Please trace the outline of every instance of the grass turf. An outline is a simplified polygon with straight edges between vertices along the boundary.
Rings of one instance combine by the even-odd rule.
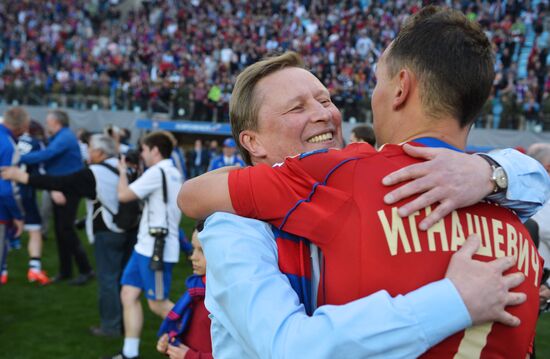
[[[106,355],[112,355],[121,350],[123,338],[115,339],[100,338],[90,335],[88,330],[90,326],[99,324],[97,297],[97,281],[93,281],[85,286],[75,287],[62,283],[41,287],[27,282],[26,277],[28,258],[25,246],[27,241],[25,235],[22,249],[10,252],[8,257],[9,269],[9,283],[5,286],[0,286],[0,358],[34,359],[67,358],[96,359]],[[141,358],[158,358],[165,357],[155,351],[156,339],[156,332],[162,320],[152,314],[143,299],[144,317],[144,326],[141,338],[140,351]],[[542,313],[537,328],[537,358],[550,358],[550,313]],[[170,298],[175,302],[185,289],[184,280],[192,272],[189,263],[182,254],[180,262],[174,269]],[[55,241],[51,233],[44,245],[43,268],[53,275],[57,272],[57,255]],[[80,238],[93,262],[92,248],[83,232],[79,232]],[[184,218],[181,223],[189,237],[194,223],[191,220]]]
[[[27,281],[28,256],[26,249],[27,238],[25,234],[22,242],[23,248],[8,253],[9,280],[7,286],[0,286],[0,358],[32,359],[67,358],[97,359],[103,356],[114,355],[122,349],[123,337],[114,339],[95,337],[89,334],[89,327],[99,325],[96,279],[84,286],[71,286],[64,282],[41,287]],[[148,309],[146,301],[142,300],[144,311],[144,328],[141,336],[140,351],[140,358],[159,358],[164,357],[156,351],[156,336],[161,320]],[[175,302],[185,290],[185,280],[191,273],[191,267],[183,252],[179,263],[174,267],[170,299]],[[45,242],[42,261],[43,267],[52,276],[56,274],[58,266],[55,239],[51,233]],[[88,242],[84,231],[77,232],[94,266],[93,248]],[[194,221],[184,218],[182,224],[186,234],[190,236]],[[73,272],[78,272],[74,267]]]

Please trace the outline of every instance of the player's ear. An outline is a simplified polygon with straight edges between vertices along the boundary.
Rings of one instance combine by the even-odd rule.
[[[392,106],[394,110],[396,110],[403,106],[406,102],[411,90],[412,83],[414,80],[412,73],[407,69],[401,69],[397,75],[395,91]]]
[[[265,149],[262,144],[259,134],[257,132],[250,130],[243,130],[239,135],[239,140],[241,144],[249,153],[251,158],[255,158],[262,159],[267,157],[267,153]]]

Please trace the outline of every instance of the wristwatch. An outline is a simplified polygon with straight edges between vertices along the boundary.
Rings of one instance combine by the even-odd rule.
[[[481,157],[487,161],[491,165],[492,171],[491,180],[494,184],[493,193],[501,192],[502,191],[506,191],[508,187],[508,180],[507,175],[503,168],[494,160],[489,156],[485,154],[477,154]]]

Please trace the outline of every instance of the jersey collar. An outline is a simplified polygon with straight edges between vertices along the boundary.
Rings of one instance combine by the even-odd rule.
[[[423,145],[427,147],[444,148],[450,149],[459,152],[464,152],[464,151],[445,142],[439,139],[430,137],[423,137],[408,141],[412,143],[417,143]]]

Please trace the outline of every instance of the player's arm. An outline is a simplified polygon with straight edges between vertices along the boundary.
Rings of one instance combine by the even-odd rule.
[[[179,192],[177,202],[180,209],[186,216],[192,218],[203,219],[217,211],[235,213],[231,200],[229,192],[228,180],[229,172],[233,170],[237,170],[241,167],[235,166],[226,166],[203,174],[188,180],[184,182]]]
[[[72,194],[92,199],[96,197],[96,192],[95,188],[96,184],[95,178],[91,170],[86,168],[70,174],[61,176],[39,175],[31,175],[17,167],[13,166],[4,168],[1,171],[2,178],[11,180],[23,184],[27,184],[35,188]]]
[[[426,159],[427,161],[409,166],[390,174],[382,180],[385,185],[396,185],[402,182],[412,180],[388,193],[384,199],[387,204],[392,204],[419,193],[417,198],[401,206],[397,212],[402,216],[406,216],[429,205],[439,203],[435,210],[421,222],[420,229],[428,228],[453,210],[474,204],[485,198],[514,210],[523,221],[535,213],[550,196],[550,178],[544,168],[535,160],[514,150],[506,149],[489,154],[506,172],[508,179],[508,188],[505,192],[493,194],[494,183],[491,179],[492,173],[491,165],[479,155],[470,155],[442,148],[433,148],[404,145],[405,152],[414,157]]]
[[[238,214],[247,217],[265,220],[277,224],[298,201],[307,197],[310,192],[315,181],[298,167],[295,158],[287,158],[283,164],[272,167],[262,164],[252,167],[240,168],[236,166],[222,168],[207,173],[190,180],[183,184],[178,197],[178,204],[186,216],[194,218],[204,218],[217,211]]]

